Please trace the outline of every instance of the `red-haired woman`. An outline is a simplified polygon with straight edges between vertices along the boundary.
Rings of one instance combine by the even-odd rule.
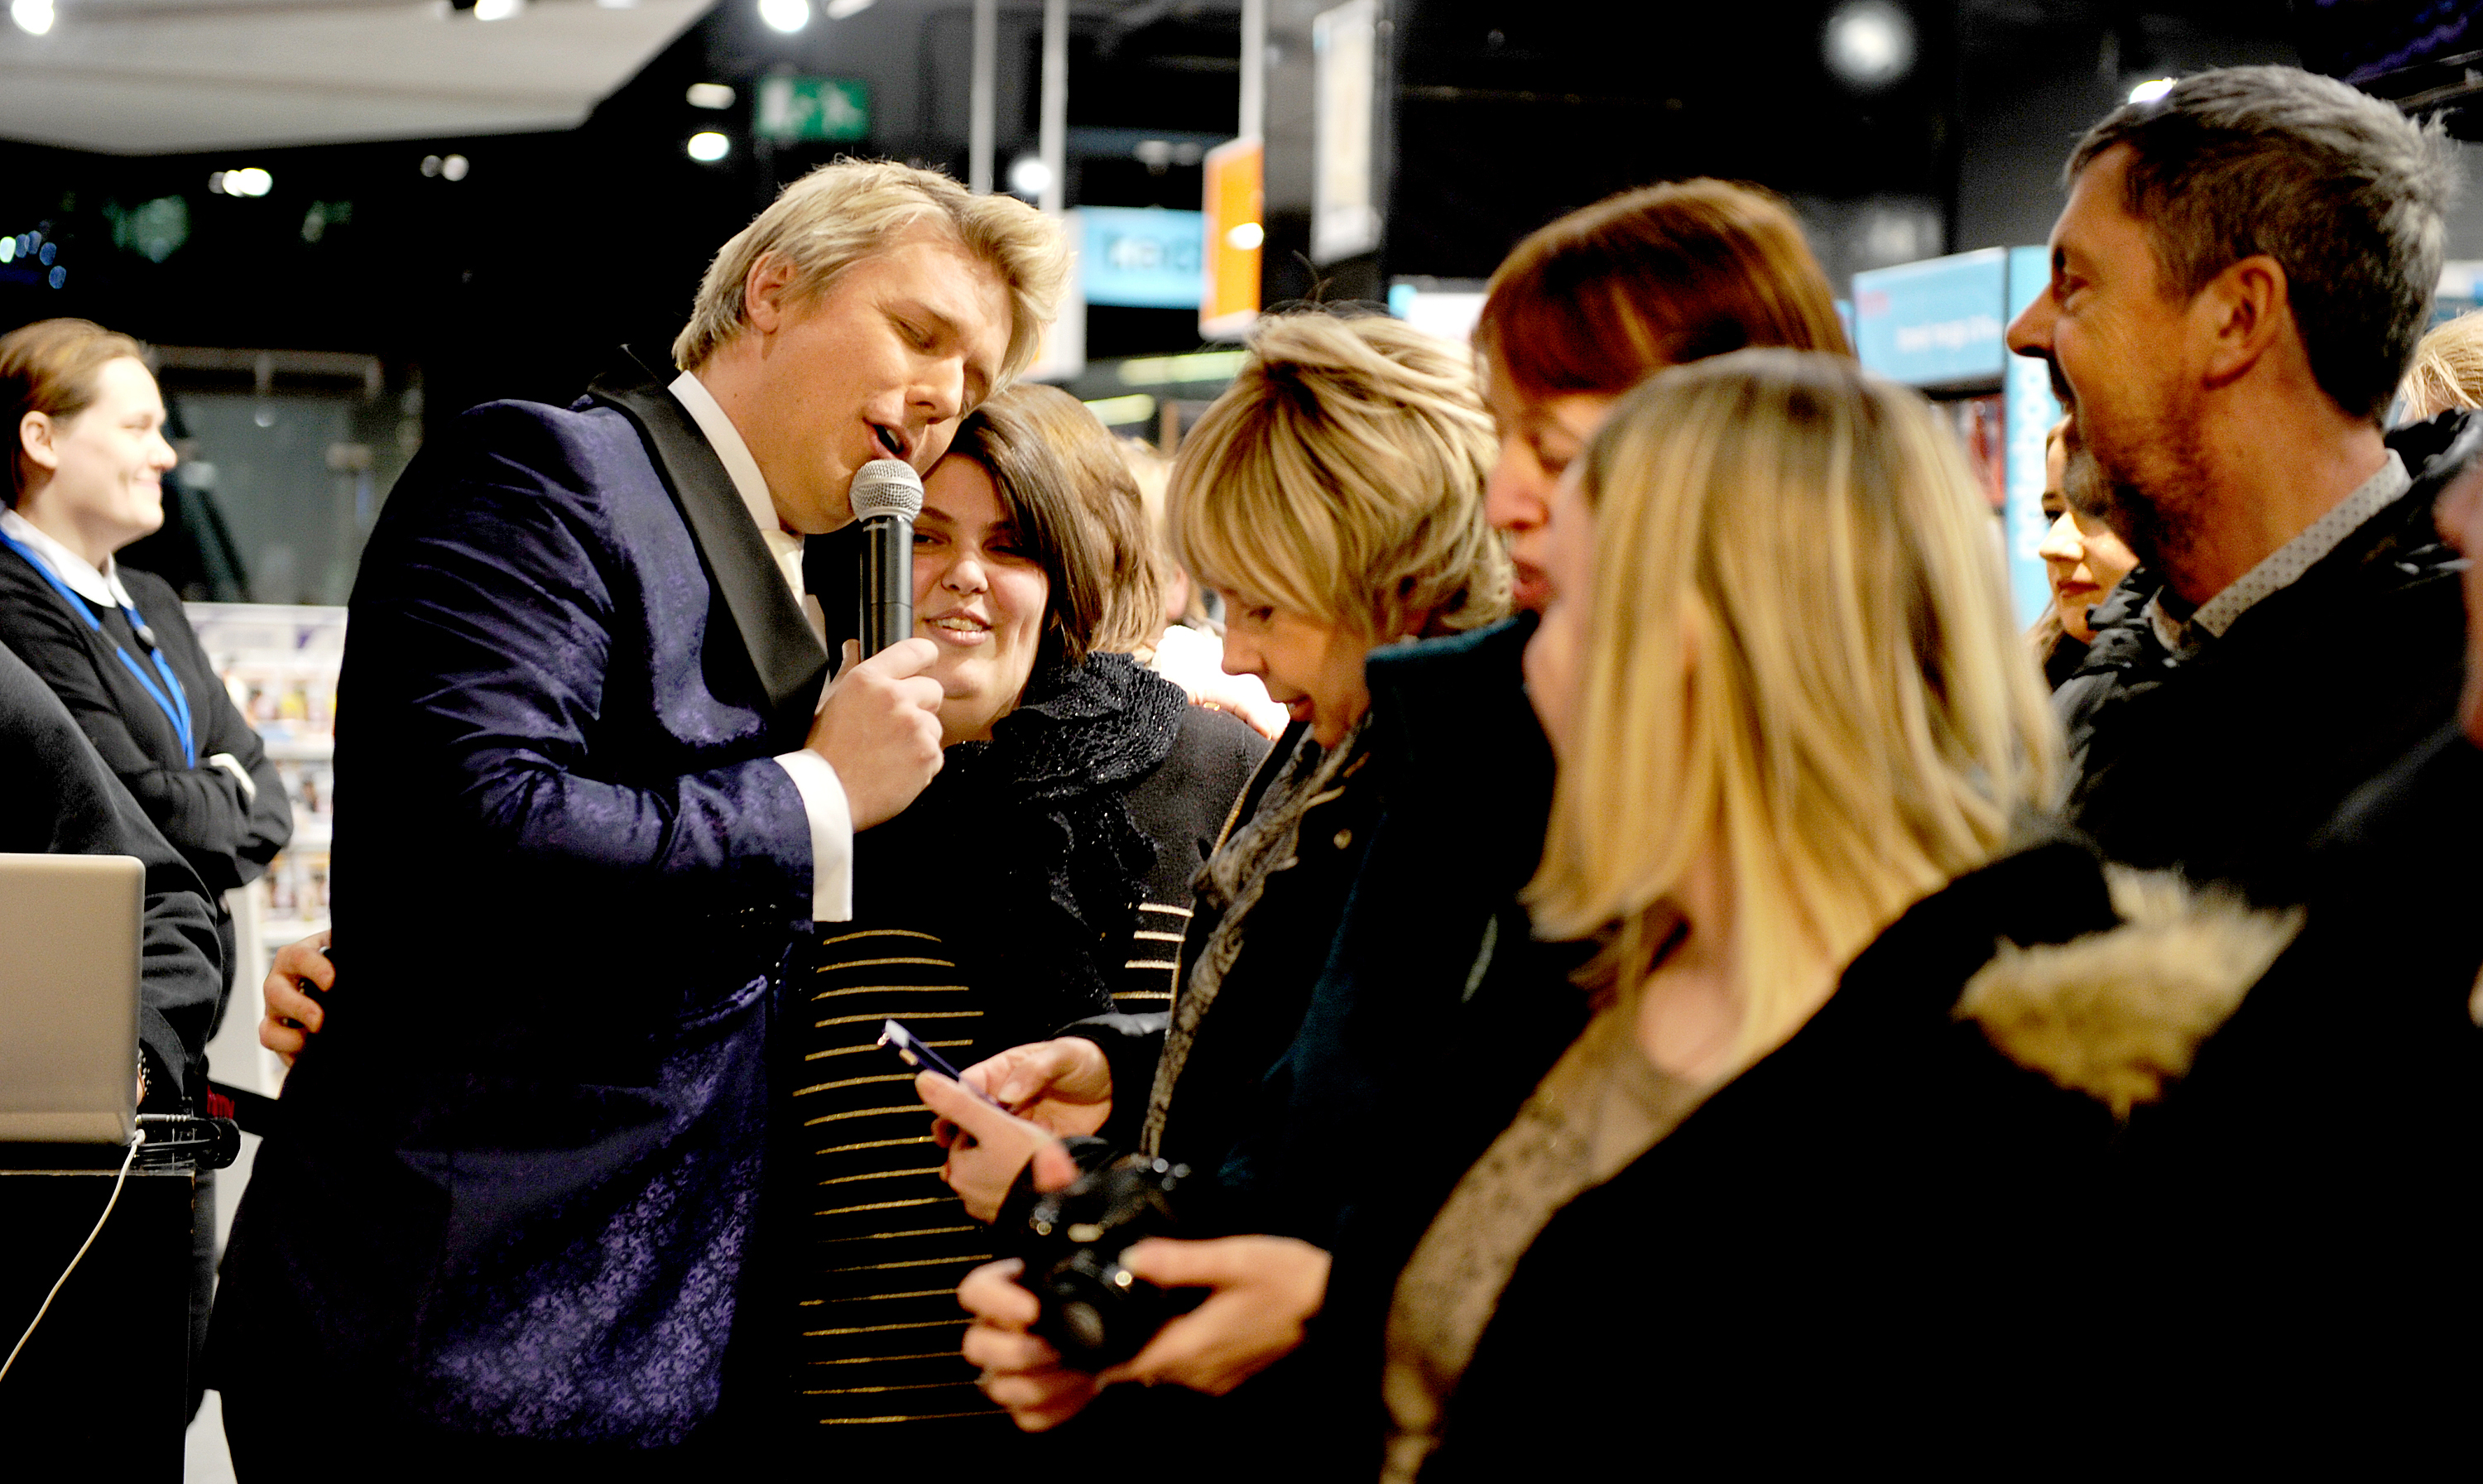
[[[1695,179],[1625,193],[1554,222],[1520,243],[1493,278],[1474,339],[1500,444],[1486,514],[1510,540],[1521,616],[1486,630],[1377,651],[1368,661],[1374,784],[1385,800],[1299,1035],[1264,1082],[1243,1141],[1217,1179],[1253,1235],[1141,1244],[1130,1262],[1138,1277],[1215,1292],[1110,1376],[1223,1394],[1292,1353],[1314,1327],[1322,1341],[1249,1391],[1271,1394],[1215,1430],[1235,1472],[1249,1472],[1268,1439],[1297,1469],[1376,1473],[1378,1346],[1395,1273],[1452,1187],[1580,1031],[1588,1007],[1541,992],[1575,965],[1574,946],[1535,943],[1519,892],[1538,861],[1550,808],[1553,755],[1526,697],[1520,660],[1539,609],[1553,490],[1610,408],[1642,378],[1667,366],[1754,345],[1848,352],[1828,283],[1789,211],[1767,194],[1720,181]],[[1050,1427],[1081,1410],[1097,1389],[1028,1332],[1033,1302],[999,1263],[973,1276],[959,1295],[979,1316],[966,1354],[986,1368],[986,1390],[1030,1427]],[[1030,1100],[1046,1085],[1032,1047],[1002,1093]],[[1347,1448],[1311,1441],[1323,1413]],[[1266,1412],[1285,1418],[1271,1431],[1242,1420]]]

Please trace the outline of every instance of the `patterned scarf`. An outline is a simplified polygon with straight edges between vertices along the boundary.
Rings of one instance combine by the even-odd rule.
[[[1367,713],[1332,750],[1322,750],[1305,733],[1247,824],[1233,835],[1203,868],[1197,889],[1201,909],[1220,909],[1222,914],[1197,957],[1188,984],[1180,989],[1158,1067],[1139,1141],[1140,1153],[1151,1158],[1160,1153],[1175,1086],[1200,1025],[1243,947],[1243,924],[1273,875],[1298,864],[1298,832],[1307,811],[1338,795],[1337,778],[1360,748]]]
[[[857,837],[856,917],[878,921],[921,915],[927,893],[946,884],[968,896],[939,921],[939,935],[977,983],[1003,989],[1012,1016],[1043,1034],[1067,1020],[1114,1008],[1109,989],[1131,941],[1138,899],[1155,861],[1155,846],[1131,814],[1126,794],[1171,754],[1188,702],[1181,690],[1121,653],[1097,653],[1081,666],[1053,664],[1033,676],[1019,705],[996,724],[992,740],[949,747],[941,773],[903,815]]]

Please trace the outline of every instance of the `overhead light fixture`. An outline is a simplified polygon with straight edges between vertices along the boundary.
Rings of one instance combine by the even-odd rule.
[[[249,198],[264,197],[272,188],[272,173],[259,168],[245,168],[212,172],[207,180],[210,194]]]
[[[801,31],[813,17],[810,0],[758,0],[758,13],[764,23],[777,32],[789,35]]]
[[[847,18],[870,8],[876,0],[829,0],[824,11],[831,20]]]
[[[440,175],[452,182],[464,179],[471,167],[467,157],[453,153],[444,157],[441,163]]]
[[[1155,396],[1145,393],[1133,394],[1086,401],[1082,404],[1107,428],[1142,424],[1154,418],[1158,406]]]
[[[1010,165],[1007,176],[1008,185],[1011,192],[1022,197],[1034,198],[1049,190],[1053,183],[1053,170],[1038,154],[1022,155]]]
[[[690,158],[703,163],[712,163],[723,160],[730,153],[730,141],[727,135],[716,131],[701,131],[690,136],[685,148]]]
[[[47,34],[56,21],[56,13],[53,0],[11,0],[10,13],[13,20],[19,29],[30,34],[40,36]]]
[[[515,16],[523,7],[523,0],[476,0],[473,9],[474,17],[479,21],[497,21]]]
[[[736,100],[735,90],[725,84],[702,82],[689,85],[686,91],[686,101],[690,106],[707,110],[723,110],[731,108]]]
[[[2166,95],[2175,87],[2176,79],[2167,77],[2142,81],[2131,88],[2126,100],[2132,104],[2141,104],[2154,101]]]
[[[1887,0],[1848,0],[1829,15],[1824,35],[1824,51],[1829,70],[1849,85],[1867,92],[1891,85],[1910,73],[1915,60],[1916,42],[1913,25],[1907,13]]]

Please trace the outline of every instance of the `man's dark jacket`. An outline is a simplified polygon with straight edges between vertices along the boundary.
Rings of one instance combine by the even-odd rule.
[[[191,866],[160,835],[134,799],[106,767],[61,701],[13,650],[0,645],[0,776],[10,782],[0,792],[0,851],[15,854],[126,855],[145,864],[145,905],[139,1023],[140,1053],[147,1065],[149,1111],[172,1112],[205,1091],[190,1079],[199,1065],[222,986],[220,951],[209,895]]]
[[[2292,584],[2261,599],[2185,660],[2171,661],[2143,612],[2163,579],[2142,568],[2095,611],[2096,637],[2084,662],[2054,697],[2068,729],[2073,780],[2066,815],[2112,859],[2143,867],[2178,866],[2195,881],[2229,881],[2263,901],[2298,896],[2304,846],[2350,794],[2451,719],[2463,682],[2466,621],[2457,554],[2439,538],[2431,510],[2443,488],[2483,449],[2483,414],[2450,413],[2390,436],[2415,483],[2404,496],[2367,520]]]
[[[712,1411],[763,1160],[768,1024],[787,952],[813,916],[809,818],[791,778],[772,757],[802,745],[826,660],[719,460],[654,370],[641,366],[569,409],[502,402],[469,410],[425,450],[394,490],[361,565],[340,682],[334,949],[349,985],[287,1081],[281,1132],[261,1151],[225,1265],[215,1344],[227,1402],[424,1434],[643,1446],[678,1444]]]

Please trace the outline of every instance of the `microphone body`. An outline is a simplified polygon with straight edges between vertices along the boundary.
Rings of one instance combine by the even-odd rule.
[[[851,504],[862,532],[858,586],[860,650],[866,658],[911,635],[914,626],[912,544],[914,517],[920,513],[922,495],[920,475],[909,465],[893,458],[870,461],[856,473],[851,488]]]

